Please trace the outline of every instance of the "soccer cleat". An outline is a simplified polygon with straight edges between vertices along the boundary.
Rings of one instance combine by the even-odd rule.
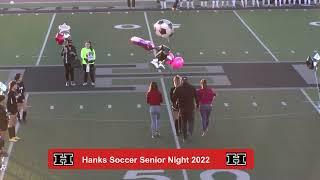
[[[69,86],[69,82],[66,82],[65,85],[67,88]]]
[[[200,136],[205,136],[206,134],[206,132],[202,132],[202,135]]]
[[[10,138],[9,141],[10,142],[17,142],[17,140],[13,137],[14,138]]]
[[[87,84],[87,82],[85,82],[84,81],[83,86],[86,86]]]
[[[71,81],[71,86],[75,86],[77,84],[73,81]]]

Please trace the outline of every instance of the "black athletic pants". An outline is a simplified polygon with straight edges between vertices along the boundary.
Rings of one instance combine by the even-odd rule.
[[[90,71],[88,72],[86,72],[86,66],[88,65],[84,64],[83,63],[84,77],[84,82],[87,82],[88,80],[88,75],[90,74],[91,81],[94,82],[95,82],[95,68],[94,64],[89,64],[89,67]]]
[[[70,75],[71,79],[71,81],[74,81],[74,68],[70,65],[72,64],[66,63],[64,64],[65,70],[65,77],[66,81],[69,81],[70,80],[69,77]]]

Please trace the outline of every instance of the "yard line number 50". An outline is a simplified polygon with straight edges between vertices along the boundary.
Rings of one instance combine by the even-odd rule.
[[[162,175],[158,175],[166,172],[163,170],[133,170],[131,171],[126,171],[128,172],[124,175],[123,180],[130,180],[146,178],[157,180],[170,180],[170,178],[166,176]],[[236,180],[250,180],[250,177],[248,173],[244,171],[238,170],[208,170],[201,173],[200,174],[200,180],[219,180],[212,177],[217,173],[222,172],[226,172],[232,174],[236,176]]]

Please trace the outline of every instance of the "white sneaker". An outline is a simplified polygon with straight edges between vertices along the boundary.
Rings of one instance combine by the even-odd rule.
[[[13,137],[14,138],[10,138],[9,141],[10,142],[17,142],[18,140]]]
[[[87,82],[85,82],[84,81],[83,86],[86,86],[87,84]]]
[[[90,85],[95,86],[95,83],[93,82],[90,83],[92,84]]]
[[[74,81],[71,81],[71,86],[75,86],[76,85]]]
[[[69,82],[66,82],[65,85],[67,88],[69,86]]]

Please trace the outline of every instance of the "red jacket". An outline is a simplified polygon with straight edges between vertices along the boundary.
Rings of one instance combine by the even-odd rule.
[[[198,89],[197,92],[198,99],[200,104],[211,104],[213,100],[213,99],[216,95],[216,94],[211,88],[207,88],[205,89]]]
[[[160,105],[163,101],[161,92],[155,90],[151,90],[151,91],[147,93],[147,103],[150,105]]]

